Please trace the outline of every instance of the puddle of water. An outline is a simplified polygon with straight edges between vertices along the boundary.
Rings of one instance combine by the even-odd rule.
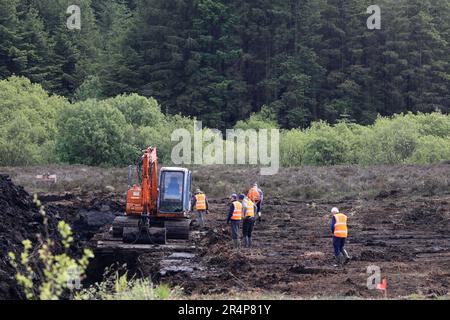
[[[191,259],[195,257],[195,254],[183,252],[174,252],[176,253],[172,253],[168,258],[169,259]]]

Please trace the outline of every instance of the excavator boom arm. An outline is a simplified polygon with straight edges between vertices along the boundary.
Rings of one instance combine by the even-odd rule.
[[[157,173],[157,153],[156,148],[152,147],[148,147],[144,152],[142,158],[143,162],[142,171],[141,196],[142,206],[144,209],[144,214],[156,213],[157,207],[158,188]]]

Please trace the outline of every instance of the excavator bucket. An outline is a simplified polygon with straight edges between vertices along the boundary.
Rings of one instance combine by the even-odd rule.
[[[166,244],[166,230],[163,228],[150,228],[146,229],[132,228],[127,227],[123,229],[123,234],[122,238],[124,243],[151,244]]]
[[[149,223],[148,218],[129,216],[123,216],[121,217],[116,217],[113,222],[112,229],[112,233],[114,238],[121,238],[124,243],[135,244],[166,244],[166,229],[163,227],[150,227]]]

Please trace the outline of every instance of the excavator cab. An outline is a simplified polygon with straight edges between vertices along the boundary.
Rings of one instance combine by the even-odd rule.
[[[159,180],[159,195],[157,207],[158,207],[158,215],[169,217],[174,216],[186,216],[190,209],[191,187],[192,174],[188,169],[184,168],[167,167],[165,168],[161,168]]]

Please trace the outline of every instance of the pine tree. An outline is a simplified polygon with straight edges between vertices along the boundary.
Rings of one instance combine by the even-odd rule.
[[[114,96],[122,93],[131,92],[138,87],[138,68],[140,64],[140,59],[137,53],[131,47],[128,35],[132,35],[131,28],[133,22],[132,13],[126,2],[122,0],[117,0],[99,1],[94,2],[94,10],[98,20],[99,30],[102,35],[101,40],[101,50],[99,54],[99,76],[102,86],[103,95]]]
[[[26,52],[25,52],[20,48],[21,40],[17,10],[17,6],[20,0],[0,0],[0,80],[14,74],[20,74],[20,72],[25,66],[27,62]]]
[[[246,85],[241,79],[237,66],[241,57],[238,40],[234,36],[234,29],[237,23],[237,17],[233,15],[230,8],[222,1],[200,0],[195,2],[196,18],[193,19],[191,28],[186,35],[186,40],[183,52],[185,62],[184,74],[186,85],[185,89],[178,101],[177,109],[181,111],[187,107],[190,115],[195,116],[204,121],[208,125],[216,128],[225,129],[227,123],[233,123],[250,112],[250,107],[246,102]]]
[[[441,80],[436,75],[448,69],[448,44],[446,40],[442,38],[438,31],[430,13],[432,9],[431,2],[427,0],[420,1],[416,0],[410,0],[406,7],[406,16],[410,22],[410,31],[408,49],[406,54],[409,64],[408,70],[403,73],[406,78],[407,86],[405,94],[407,109],[413,111],[419,111],[428,112],[433,111],[443,104],[449,104],[449,100],[444,100],[441,94],[448,93],[448,86],[441,87],[440,84],[445,78]]]
[[[45,31],[43,22],[40,18],[37,10],[28,6],[23,6],[19,14],[20,26],[20,46],[23,51],[26,52],[27,61],[20,70],[20,74],[25,76],[33,82],[40,83],[45,89],[50,89],[50,84],[49,84],[52,60],[51,62],[50,58],[52,50],[48,37],[48,33]]]
[[[315,35],[319,26],[319,11],[320,1],[304,1],[293,0],[283,2],[274,8],[277,13],[274,23],[274,54],[270,61],[271,69],[271,75],[267,83],[274,99],[270,106],[277,110],[279,123],[284,127],[305,127],[318,118],[317,101],[317,93],[320,81],[324,71],[319,64],[317,55],[313,49],[318,43],[318,39]]]

